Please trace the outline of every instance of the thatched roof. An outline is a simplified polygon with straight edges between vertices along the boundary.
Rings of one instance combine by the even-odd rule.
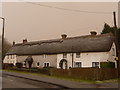
[[[110,50],[114,40],[114,36],[110,33],[106,34],[98,35],[90,35],[75,37],[68,37],[65,39],[57,39],[47,40],[31,42],[28,42],[24,44],[22,43],[16,44],[9,50],[7,54],[25,55],[31,55],[48,54],[64,53],[81,52],[106,52]]]

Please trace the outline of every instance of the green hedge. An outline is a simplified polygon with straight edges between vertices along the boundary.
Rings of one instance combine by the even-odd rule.
[[[101,68],[115,68],[115,63],[113,62],[101,62],[100,65]]]

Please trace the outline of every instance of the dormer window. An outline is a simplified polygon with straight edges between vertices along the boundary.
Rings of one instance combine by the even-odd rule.
[[[67,58],[67,53],[63,53],[63,58]]]
[[[9,59],[9,55],[8,54],[7,59]]]
[[[12,59],[12,55],[10,55],[10,59]]]
[[[47,58],[47,55],[45,54],[42,55],[43,58]]]
[[[80,58],[80,53],[76,53],[76,58]]]

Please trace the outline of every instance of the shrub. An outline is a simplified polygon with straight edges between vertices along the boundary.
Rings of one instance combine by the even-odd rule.
[[[3,63],[2,68],[4,69],[8,69],[13,67],[14,65],[11,63]]]
[[[101,68],[115,68],[115,63],[113,62],[101,62],[100,65]]]
[[[18,68],[22,68],[23,64],[21,63],[16,63],[16,67]]]

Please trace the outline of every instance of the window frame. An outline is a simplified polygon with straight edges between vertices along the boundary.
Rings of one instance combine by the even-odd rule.
[[[44,62],[44,67],[50,67],[50,62]],[[48,64],[48,66],[46,66]],[[46,64],[46,65],[45,64]]]
[[[78,56],[78,53],[76,53],[76,58],[80,58],[80,52]]]
[[[9,55],[7,55],[7,59],[9,59]]]
[[[47,58],[47,56],[48,55],[44,54],[43,53],[42,58]]]
[[[67,53],[63,53],[63,58],[67,58]]]
[[[10,59],[12,59],[12,55],[10,55]]]
[[[100,62],[93,62],[92,63],[92,67],[99,67],[100,66]],[[96,63],[97,63],[99,64],[97,65]]]
[[[36,63],[36,67],[40,67],[40,62],[38,62]],[[37,64],[39,63],[39,65]]]
[[[78,61],[80,62],[74,62],[74,67],[77,68],[81,68],[82,66],[82,62]],[[76,63],[81,63],[77,65]]]

